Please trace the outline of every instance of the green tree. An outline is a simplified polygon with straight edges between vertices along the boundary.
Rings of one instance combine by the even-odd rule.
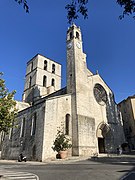
[[[0,71],[0,132],[5,131],[3,132],[8,133],[10,128],[14,126],[13,125],[14,121],[17,111],[16,107],[15,109],[16,103],[13,99],[14,98],[14,94],[16,93],[15,91],[9,92],[5,85],[5,81],[2,79],[2,75],[3,75]]]
[[[72,147],[72,144],[70,142],[71,140],[64,134],[63,130],[59,130],[58,128],[56,138],[53,144],[53,145],[52,149],[57,152],[64,151]]]
[[[67,15],[68,22],[71,23],[73,20],[78,18],[80,13],[84,18],[84,19],[88,18],[88,9],[87,5],[89,0],[70,0],[70,2],[66,5]],[[135,15],[135,0],[115,0],[117,4],[118,3],[123,9],[123,13],[124,14],[120,15],[120,19],[124,18],[125,15],[128,15],[133,14],[134,19],[135,18],[134,13]],[[22,4],[26,12],[29,12],[29,8],[28,4],[26,0],[14,0],[20,4]]]

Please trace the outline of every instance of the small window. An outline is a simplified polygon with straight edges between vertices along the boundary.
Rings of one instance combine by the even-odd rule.
[[[34,145],[32,149],[32,159],[36,159],[36,145]]]
[[[44,64],[44,70],[47,70],[47,61],[45,59]]]
[[[31,136],[34,135],[35,135],[36,129],[36,124],[37,116],[35,112],[32,118],[32,122],[31,131]]]
[[[3,142],[5,138],[6,133],[3,131],[1,131],[1,141]]]
[[[9,133],[9,140],[11,140],[13,135],[13,128],[14,127],[10,128]]]
[[[70,39],[72,39],[73,35],[71,31],[70,34]]]
[[[25,127],[25,118],[23,118],[21,124],[21,126],[20,137],[24,137]]]
[[[31,72],[33,69],[33,61],[31,64]]]
[[[52,73],[56,74],[55,73],[55,64],[52,64]]]
[[[69,126],[70,118],[70,114],[66,114],[65,125],[65,134],[68,135],[69,135]]]
[[[76,32],[76,38],[80,39],[79,38],[79,34],[80,33]]]
[[[9,140],[11,140],[13,136],[13,132],[14,128],[13,129],[14,125],[14,121],[13,120],[12,125],[9,130]],[[3,138],[2,139],[2,135],[3,133],[6,134],[3,132],[1,132],[1,142]]]
[[[52,79],[51,86],[55,86],[55,81],[56,80]]]
[[[130,126],[129,128],[129,132],[131,133],[132,132],[132,128]]]
[[[45,76],[43,76],[43,87],[46,87],[47,81],[47,77]]]
[[[31,87],[32,79],[31,75],[29,78],[29,89]]]

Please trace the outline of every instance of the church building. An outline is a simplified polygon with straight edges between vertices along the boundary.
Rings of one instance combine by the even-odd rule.
[[[72,147],[69,151],[69,156],[90,156],[96,153],[114,153],[119,146],[124,142],[124,137],[121,117],[114,99],[114,94],[98,73],[94,74],[87,68],[86,55],[83,51],[82,35],[80,28],[73,24],[67,31],[66,41],[67,45],[67,82],[66,87],[61,88],[61,65],[58,63],[40,54],[38,54],[28,61],[25,79],[25,85],[23,95],[23,102],[17,102],[18,113],[16,123],[18,126],[10,130],[10,134],[6,136],[3,142],[2,154],[2,158],[9,159],[16,159],[21,152],[30,160],[44,161],[49,158],[55,158],[56,154],[52,148],[57,133],[57,129],[64,125],[64,133],[71,139]]]

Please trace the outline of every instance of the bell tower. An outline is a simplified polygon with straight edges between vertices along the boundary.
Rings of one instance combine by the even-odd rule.
[[[25,78],[25,85],[23,95],[23,102],[26,102],[31,104],[35,102],[35,101],[52,93],[60,89],[61,87],[61,65],[50,59],[40,54],[35,55],[30,61],[27,62],[27,66]]]
[[[77,81],[79,80],[78,76],[79,77],[83,75],[82,72],[86,71],[86,56],[83,52],[82,40],[82,36],[81,32],[80,27],[78,27],[74,24],[68,29],[67,34],[67,68],[67,92],[70,93],[76,92],[75,91],[75,85],[77,85]]]
[[[79,154],[79,135],[78,126],[79,108],[79,101],[84,93],[82,89],[82,85],[83,87],[86,82],[87,76],[86,70],[87,72],[86,61],[86,56],[83,52],[82,39],[81,29],[74,24],[68,29],[67,33],[67,37],[66,41],[67,45],[67,93],[71,94],[71,101],[72,121],[72,155],[74,155],[78,156]]]

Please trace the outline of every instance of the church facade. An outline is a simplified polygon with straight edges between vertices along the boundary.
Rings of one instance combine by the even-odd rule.
[[[17,102],[18,112],[16,123],[17,123],[17,128],[11,129],[10,134],[6,136],[3,143],[2,158],[9,159],[16,159],[20,153],[25,154],[29,160],[45,161],[48,158],[55,158],[56,154],[52,148],[57,132],[57,128],[63,127],[63,130],[66,135],[71,138],[72,147],[69,151],[69,156],[90,156],[94,153],[107,153],[116,152],[116,150],[124,141],[124,137],[121,117],[114,99],[114,94],[98,73],[94,74],[87,68],[86,59],[86,55],[83,51],[82,36],[80,28],[73,24],[68,30],[66,39],[67,47],[67,84],[65,88],[61,88],[61,65],[58,63],[42,55],[38,54],[30,60],[27,64],[26,76],[23,97],[23,102]]]

